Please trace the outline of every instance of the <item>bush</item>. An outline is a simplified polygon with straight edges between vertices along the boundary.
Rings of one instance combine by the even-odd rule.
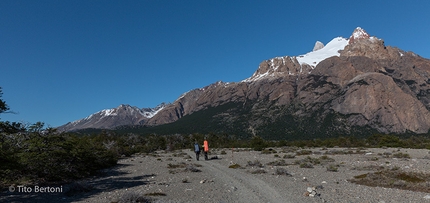
[[[268,173],[263,169],[258,169],[250,172],[253,174],[259,174]]]
[[[253,136],[250,141],[250,146],[253,150],[257,151],[261,151],[265,149],[268,145],[267,142],[260,137],[258,136]]]
[[[57,132],[51,129],[43,130],[38,130],[10,135],[2,135],[3,142],[0,145],[0,153],[2,156],[2,163],[0,167],[0,174],[1,182],[6,185],[10,183],[19,184],[23,181],[27,184],[40,184],[46,182],[60,182],[69,181],[85,177],[89,175],[94,174],[97,170],[115,165],[118,159],[116,151],[107,148],[101,143],[89,136],[79,136]]]
[[[308,162],[302,162],[304,163],[300,163],[299,167],[300,165],[300,168],[314,168],[313,164],[312,164]]]
[[[331,165],[327,166],[327,171],[334,172],[338,172],[338,166],[333,164],[329,164]]]
[[[195,166],[191,165],[187,165],[185,169],[186,172],[201,172],[201,170],[196,168]]]
[[[240,168],[242,167],[238,164],[233,164],[229,166],[229,168],[238,169],[236,168]]]
[[[409,154],[405,153],[402,153],[401,152],[393,154],[393,157],[396,158],[403,158],[407,159],[411,158]]]
[[[288,165],[285,160],[281,159],[282,160],[278,160],[271,162],[267,163],[267,165],[276,166],[284,166]]]
[[[430,193],[430,187],[427,186],[430,181],[430,174],[425,173],[409,172],[402,171],[398,169],[396,170],[381,170],[373,173],[369,173],[356,176],[350,181],[357,184],[365,185],[375,187],[383,187],[396,188],[406,190],[416,191]]]
[[[280,175],[293,176],[284,168],[277,168],[275,174],[276,175]]]
[[[283,158],[290,159],[291,159],[295,158],[295,154],[287,154],[283,156]]]
[[[259,167],[259,168],[263,167],[263,165],[259,160],[255,160],[253,161],[248,161],[247,166],[252,167]]]
[[[301,151],[297,151],[296,154],[297,156],[302,155],[311,155],[312,153],[312,151],[310,150],[299,150]]]

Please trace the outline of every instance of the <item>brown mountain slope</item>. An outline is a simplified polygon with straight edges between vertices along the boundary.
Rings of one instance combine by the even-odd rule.
[[[329,130],[338,129],[343,133],[348,133],[350,128],[360,127],[369,128],[385,133],[427,133],[430,128],[430,60],[421,57],[411,52],[406,52],[394,47],[385,46],[384,41],[375,37],[371,37],[362,28],[356,28],[349,39],[336,38],[324,47],[322,43],[318,49],[305,55],[294,57],[278,57],[261,62],[258,68],[251,77],[239,82],[231,83],[219,82],[185,93],[174,102],[165,106],[152,117],[141,119],[139,123],[149,126],[161,125],[178,121],[185,116],[198,112],[203,112],[209,109],[231,103],[241,104],[233,109],[217,113],[204,122],[225,122],[220,125],[228,126],[238,121],[241,125],[229,127],[253,133],[263,132],[268,128],[281,128],[278,133],[291,132],[305,133],[313,126],[304,126],[310,123],[318,124],[314,131],[324,128]],[[238,114],[239,110],[241,115],[240,122]],[[305,62],[310,60],[312,64]],[[317,58],[322,56],[326,58]]]

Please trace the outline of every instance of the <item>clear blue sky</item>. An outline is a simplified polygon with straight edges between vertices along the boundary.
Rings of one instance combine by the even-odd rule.
[[[294,56],[311,51],[317,39],[325,44],[335,37],[349,37],[354,29],[359,26],[363,28],[372,36],[384,39],[386,45],[398,47],[406,51],[412,51],[426,58],[430,58],[430,1],[378,1],[293,1],[198,0],[194,1],[162,0],[119,1],[57,0],[1,0],[0,8],[0,85],[3,89],[3,98],[12,110],[19,114],[0,114],[0,120],[19,121],[30,123],[41,121],[53,127],[85,117],[100,110],[127,104],[139,107],[154,107],[162,102],[172,102],[184,92],[205,86],[220,80],[227,82],[237,82],[251,76],[261,61],[278,56]]]

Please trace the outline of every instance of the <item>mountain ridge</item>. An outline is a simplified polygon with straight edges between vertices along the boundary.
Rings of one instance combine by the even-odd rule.
[[[137,125],[155,126],[175,122],[187,115],[210,108],[231,103],[237,103],[245,105],[251,105],[249,111],[250,119],[240,124],[244,131],[250,130],[264,132],[263,126],[270,126],[270,121],[263,121],[267,118],[273,122],[283,115],[275,115],[270,109],[285,106],[296,106],[287,113],[294,121],[310,119],[315,112],[320,112],[321,121],[335,114],[343,123],[332,127],[348,134],[348,128],[362,127],[369,128],[385,133],[402,133],[406,132],[421,133],[428,133],[430,126],[430,61],[410,52],[406,52],[394,47],[385,46],[384,41],[368,34],[363,28],[357,27],[348,39],[340,37],[335,38],[323,47],[303,55],[293,56],[276,57],[262,62],[252,76],[239,82],[226,83],[221,81],[186,92],[173,102],[165,106],[150,118],[140,120]],[[230,120],[237,117],[232,110],[224,110],[212,119]],[[261,118],[253,117],[260,114]],[[271,107],[263,104],[270,103]]]

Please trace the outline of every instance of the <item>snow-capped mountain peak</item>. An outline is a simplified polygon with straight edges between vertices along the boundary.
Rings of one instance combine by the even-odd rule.
[[[351,44],[357,41],[358,40],[365,39],[369,39],[370,37],[370,35],[363,29],[361,27],[357,27],[353,32],[349,39],[349,43]]]
[[[123,125],[136,125],[141,123],[153,117],[164,108],[167,104],[163,103],[153,108],[139,108],[134,106],[126,105],[122,104],[115,108],[109,109],[105,109],[92,114],[85,118],[71,122],[59,127],[59,131],[71,131],[79,129],[90,128],[114,128]]]
[[[368,40],[372,43],[378,42],[380,40],[375,37],[371,37],[365,30],[358,26],[353,32],[349,38],[337,37],[333,39],[325,45],[321,42],[317,41],[312,51],[302,55],[290,57],[288,56],[280,57],[276,57],[272,59],[262,62],[259,67],[257,71],[250,77],[240,82],[250,82],[260,80],[264,78],[274,77],[278,76],[287,75],[295,75],[305,73],[309,73],[322,61],[328,58],[335,56],[340,56],[340,52],[345,49],[347,45],[355,43],[360,40],[364,39]],[[284,68],[288,66],[290,68]]]
[[[294,75],[304,73],[309,73],[313,69],[323,60],[333,56],[338,56],[340,55],[339,51],[344,49],[347,44],[348,46],[348,39],[337,37],[332,40],[324,46],[321,42],[317,42],[314,47],[313,51],[302,55],[291,57],[287,56],[281,57],[276,57],[272,59],[266,61],[261,64],[259,68],[251,77],[241,81],[242,82],[250,82],[259,80],[264,78],[283,75],[287,74],[290,75]],[[292,67],[293,65],[294,69],[286,68],[287,67]]]

